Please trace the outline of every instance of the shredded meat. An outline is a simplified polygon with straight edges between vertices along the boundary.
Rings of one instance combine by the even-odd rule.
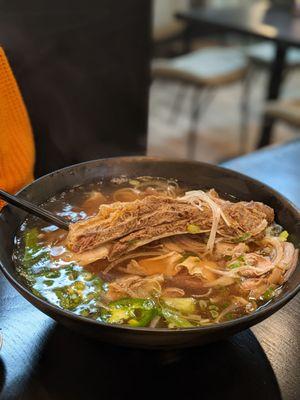
[[[154,275],[149,277],[143,278],[138,276],[132,275],[130,276],[126,276],[118,279],[113,282],[109,283],[108,287],[108,291],[106,294],[108,300],[115,300],[126,297],[141,298],[146,298],[151,297],[154,295],[161,295],[162,290],[162,286],[161,286],[164,281],[163,275]]]
[[[164,237],[187,233],[188,224],[196,224],[200,231],[207,232],[212,228],[213,217],[211,209],[207,203],[203,202],[200,209],[186,201],[165,196],[149,196],[132,202],[118,202],[108,205],[104,204],[100,206],[98,214],[94,217],[72,224],[67,239],[67,247],[75,253],[81,253],[98,247],[110,241],[111,245],[108,257],[112,261],[123,254],[143,245]],[[262,232],[274,219],[273,209],[263,204],[256,202],[242,202],[234,203],[219,199],[219,205],[230,224],[221,219],[218,230],[221,235],[238,236],[245,232],[256,235]]]
[[[164,224],[172,224],[177,221],[181,227],[181,231],[186,232],[186,224],[199,220],[199,211],[194,207],[188,204],[169,197],[157,196],[148,196],[141,200],[136,200],[132,202],[118,202],[108,205],[104,205],[100,206],[97,216],[71,225],[68,237],[68,247],[75,252],[82,252],[96,247],[108,241],[116,240],[121,237],[126,236],[135,231],[145,229],[145,233],[150,228],[156,226],[163,230],[160,226]],[[209,210],[207,209],[202,218],[204,220],[208,219],[206,228],[209,229]],[[132,240],[129,236],[127,240]]]

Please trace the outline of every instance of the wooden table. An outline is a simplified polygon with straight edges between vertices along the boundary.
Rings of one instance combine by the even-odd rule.
[[[296,18],[288,8],[270,6],[268,2],[264,1],[257,1],[250,5],[244,5],[235,7],[207,8],[197,8],[177,13],[178,18],[187,22],[191,28],[196,25],[204,27],[208,27],[244,35],[272,41],[276,47],[276,54],[273,62],[270,67],[270,78],[267,93],[266,100],[273,100],[279,97],[282,80],[285,66],[285,61],[287,50],[290,46],[300,47],[300,18]],[[259,147],[269,144],[270,140],[273,122],[270,118],[265,118],[262,125],[260,140],[258,144]]]
[[[165,397],[175,399],[186,399],[275,400],[279,399],[296,400],[300,398],[300,371],[299,367],[300,341],[300,297],[298,296],[281,310],[264,322],[225,341],[202,347],[177,351],[146,351],[120,348],[96,342],[72,332],[53,321],[29,304],[8,284],[4,278],[0,276],[0,322],[4,339],[0,357],[0,400],[16,399],[29,400],[125,399]],[[283,193],[300,206],[300,171],[299,167],[300,149],[300,140],[289,144],[264,150],[227,162],[227,166],[263,180]]]

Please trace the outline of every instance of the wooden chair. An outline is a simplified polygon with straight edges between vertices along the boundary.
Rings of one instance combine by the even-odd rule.
[[[167,80],[180,82],[184,84],[183,86],[191,86],[195,89],[191,100],[190,117],[190,128],[188,133],[187,146],[187,157],[194,160],[195,156],[197,133],[197,124],[200,116],[204,111],[212,97],[213,92],[217,89],[223,86],[232,84],[243,79],[246,75],[247,69],[247,60],[243,53],[237,48],[216,46],[202,49],[188,54],[171,59],[165,60],[159,60],[154,63],[152,67],[152,73],[153,77]],[[243,152],[245,149],[245,124],[242,117],[240,139],[240,147]],[[180,107],[183,95],[182,91],[179,91],[174,103],[173,108],[176,113],[180,112]]]
[[[261,42],[245,47],[243,51],[248,60],[248,70],[247,75],[244,81],[244,88],[242,102],[243,112],[243,116],[245,123],[246,131],[243,136],[247,137],[247,124],[250,108],[249,99],[251,88],[251,82],[257,80],[259,74],[263,71],[269,69],[275,57],[275,47],[273,43],[269,42]],[[290,48],[287,53],[285,70],[284,73],[284,78],[285,80],[289,73],[300,67],[300,49],[296,48]],[[276,104],[276,108],[282,105],[282,102],[269,103],[266,109],[267,110],[271,107]]]
[[[300,99],[294,99],[292,100],[274,101],[267,104],[265,108],[265,113],[266,117],[273,121],[282,121],[296,128],[300,128]]]
[[[249,60],[254,66],[260,66],[265,68],[271,65],[275,57],[275,47],[273,43],[269,42],[261,42],[256,44],[248,46],[246,49],[246,54]],[[286,62],[286,72],[288,72],[295,68],[300,68],[300,49],[296,48],[290,48],[287,53]]]

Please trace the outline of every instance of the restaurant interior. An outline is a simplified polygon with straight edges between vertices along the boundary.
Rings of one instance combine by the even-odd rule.
[[[101,398],[105,400],[154,398],[240,400],[296,400],[300,398],[300,275],[296,257],[300,243],[300,0],[98,0],[26,0],[0,1],[0,400],[80,400]],[[10,266],[15,256],[10,254],[12,246],[19,243],[14,231],[22,208],[40,217],[42,197],[70,183],[76,188],[75,180],[95,173],[113,174],[125,165],[121,180],[140,163],[145,174],[162,166],[164,171],[193,180],[199,170],[199,180],[204,183],[214,179],[223,187],[233,188],[253,207],[253,201],[270,203],[282,227],[280,234],[293,251],[294,274],[289,281],[280,281],[287,291],[274,305],[265,299],[267,309],[238,317],[244,325],[236,330],[233,321],[212,325],[213,339],[190,343],[173,324],[163,327],[155,347],[155,326],[135,325],[113,329],[100,319],[103,338],[94,333],[95,326],[87,318],[46,303],[19,282]],[[73,222],[71,208],[66,207],[56,215],[57,227],[68,230]],[[216,218],[227,220],[211,205],[211,232]],[[129,193],[137,193],[140,183],[134,174]],[[209,329],[189,324],[182,331]],[[205,234],[192,224],[193,234]],[[197,306],[203,304],[202,292],[197,297]],[[237,202],[233,194],[225,192],[230,201]],[[246,230],[241,240],[252,240]],[[52,215],[46,213],[46,220],[53,222]],[[211,237],[204,240],[207,251]],[[284,244],[279,243],[282,258]],[[228,331],[222,336],[223,324]],[[257,256],[267,257],[263,250]],[[240,254],[238,263],[246,260]]]
[[[300,53],[299,48],[292,46],[287,47],[286,62],[283,72],[276,71],[276,80],[280,81],[280,88],[270,88],[270,81],[276,53],[277,43],[273,39],[277,29],[282,29],[280,18],[285,21],[290,13],[296,13],[296,4],[292,12],[286,0],[266,13],[266,2],[242,1],[243,5],[256,5],[251,15],[252,21],[245,21],[251,30],[238,32],[241,22],[223,15],[224,6],[228,8],[238,6],[241,2],[232,0],[186,1],[158,1],[154,5],[153,37],[154,43],[152,70],[154,76],[150,93],[148,153],[161,156],[192,157],[199,160],[214,163],[255,151],[263,145],[272,145],[286,142],[297,137],[299,126],[299,101],[298,97],[300,81],[299,69]],[[202,15],[197,22],[183,15],[200,6],[215,9],[215,15]],[[272,131],[267,140],[262,140],[263,124],[266,118],[274,121]],[[189,140],[192,140],[193,152],[189,153]],[[270,28],[267,20],[276,24]],[[158,69],[162,61],[165,69]],[[188,135],[194,130],[194,137]]]

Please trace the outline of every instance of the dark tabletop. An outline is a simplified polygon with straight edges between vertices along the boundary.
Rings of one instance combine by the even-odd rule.
[[[212,399],[274,400],[278,399],[295,400],[300,399],[300,297],[298,296],[280,311],[260,324],[225,341],[198,348],[173,351],[146,351],[121,348],[96,342],[72,332],[56,323],[29,304],[0,276],[0,323],[4,339],[0,357],[0,400],[17,399],[28,400],[126,399],[139,398]],[[246,173],[263,181],[274,187],[300,206],[300,171],[299,167],[300,151],[300,140],[291,143],[257,152],[225,163],[227,167]]]
[[[201,8],[197,8],[186,11],[179,12],[176,16],[188,22],[202,23],[202,26],[206,24],[227,30],[279,42],[286,45],[300,46],[300,18],[295,16],[288,8],[271,6],[266,2],[262,1],[258,1],[250,5],[243,5],[235,7]],[[241,0],[240,4],[244,3]]]

